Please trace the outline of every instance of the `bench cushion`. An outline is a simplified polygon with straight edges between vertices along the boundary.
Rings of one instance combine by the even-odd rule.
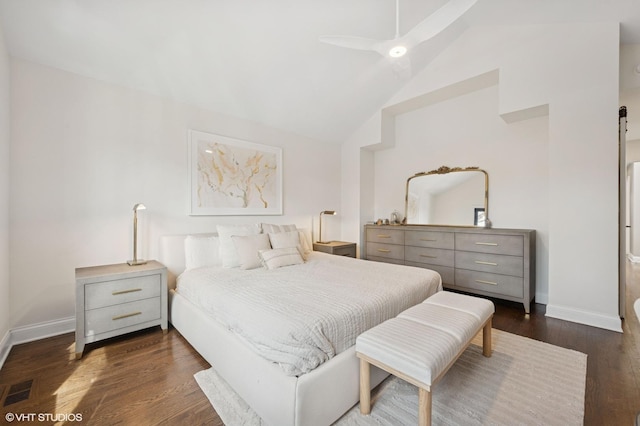
[[[435,328],[426,327],[417,322],[400,318],[392,318],[358,336],[356,343],[356,351],[382,363],[407,377],[426,385],[431,385],[433,380],[439,376],[459,352],[461,344],[452,334]]]

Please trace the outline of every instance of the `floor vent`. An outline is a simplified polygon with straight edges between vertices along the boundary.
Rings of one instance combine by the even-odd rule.
[[[11,385],[9,389],[3,405],[5,407],[9,405],[23,401],[29,399],[31,390],[33,383],[33,379]]]

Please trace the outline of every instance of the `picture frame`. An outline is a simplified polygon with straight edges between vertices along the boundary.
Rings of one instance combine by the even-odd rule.
[[[282,155],[282,148],[250,142],[219,135],[189,129],[190,215],[283,215],[282,178],[283,174]]]

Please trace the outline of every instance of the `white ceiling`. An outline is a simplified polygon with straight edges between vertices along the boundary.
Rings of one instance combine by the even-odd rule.
[[[640,2],[636,0],[481,0],[459,21],[435,38],[421,45],[410,54],[411,72],[398,72],[390,61],[373,52],[350,50],[320,43],[317,38],[322,35],[350,35],[381,39],[393,38],[395,30],[395,0],[0,0],[0,23],[11,55],[20,58],[200,106],[211,110],[254,121],[328,143],[341,143],[391,97],[414,74],[422,68],[470,25],[503,25],[592,21],[620,21],[622,43],[640,43]],[[446,0],[401,0],[401,34],[407,31],[443,4]]]

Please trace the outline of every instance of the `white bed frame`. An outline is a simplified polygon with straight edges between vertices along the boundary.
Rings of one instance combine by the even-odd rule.
[[[196,306],[174,291],[176,278],[184,269],[184,240],[187,235],[161,236],[159,259],[168,269],[170,291],[169,300],[170,321],[181,334],[215,369],[247,404],[269,425],[280,426],[294,425],[299,426],[330,425],[359,401],[359,362],[353,347],[329,360],[314,370],[299,377],[285,375],[279,367],[258,355],[232,333],[220,325]],[[371,368],[371,388],[376,386],[389,374],[377,368]]]

